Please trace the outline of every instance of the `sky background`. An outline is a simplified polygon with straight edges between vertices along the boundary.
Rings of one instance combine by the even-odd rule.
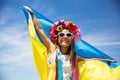
[[[119,62],[120,62],[120,11],[120,1],[118,0],[0,0],[0,80],[40,80],[40,78],[35,65],[32,52],[31,45],[27,24],[24,13],[23,12],[19,7],[26,5],[36,10],[44,15],[53,21],[55,21],[63,19],[67,20],[71,20],[79,26],[81,30],[82,35],[82,39],[86,41],[98,49],[104,52]]]

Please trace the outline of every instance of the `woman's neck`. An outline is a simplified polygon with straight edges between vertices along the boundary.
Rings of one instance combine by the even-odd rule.
[[[68,49],[68,47],[61,47],[60,49],[62,54],[65,55],[67,55]]]

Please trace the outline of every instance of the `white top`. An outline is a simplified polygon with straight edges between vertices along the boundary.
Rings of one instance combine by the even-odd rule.
[[[62,60],[63,74],[63,80],[70,80],[70,79],[72,75],[72,67],[70,62],[69,55],[61,55]],[[52,62],[54,62],[56,57],[56,55],[58,51],[57,49],[53,54],[48,57],[48,65],[50,69],[51,67]]]

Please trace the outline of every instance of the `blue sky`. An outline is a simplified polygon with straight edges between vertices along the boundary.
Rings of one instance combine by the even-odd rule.
[[[119,7],[120,1],[118,0],[1,0],[0,3],[0,54],[0,80],[40,80],[34,61],[32,52],[30,39],[26,21],[24,14],[20,8],[18,7],[25,5],[26,5],[36,10],[44,15],[53,21],[55,21],[63,19],[67,20],[71,20],[77,24],[80,27],[82,35],[82,39],[83,39],[92,45],[120,62],[120,36],[119,38],[120,32],[120,5]]]

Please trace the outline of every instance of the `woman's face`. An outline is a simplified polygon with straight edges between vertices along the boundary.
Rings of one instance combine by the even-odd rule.
[[[72,43],[74,36],[73,34],[68,31],[70,30],[65,29],[63,30],[59,33],[58,34],[58,42],[61,47],[69,47]]]

